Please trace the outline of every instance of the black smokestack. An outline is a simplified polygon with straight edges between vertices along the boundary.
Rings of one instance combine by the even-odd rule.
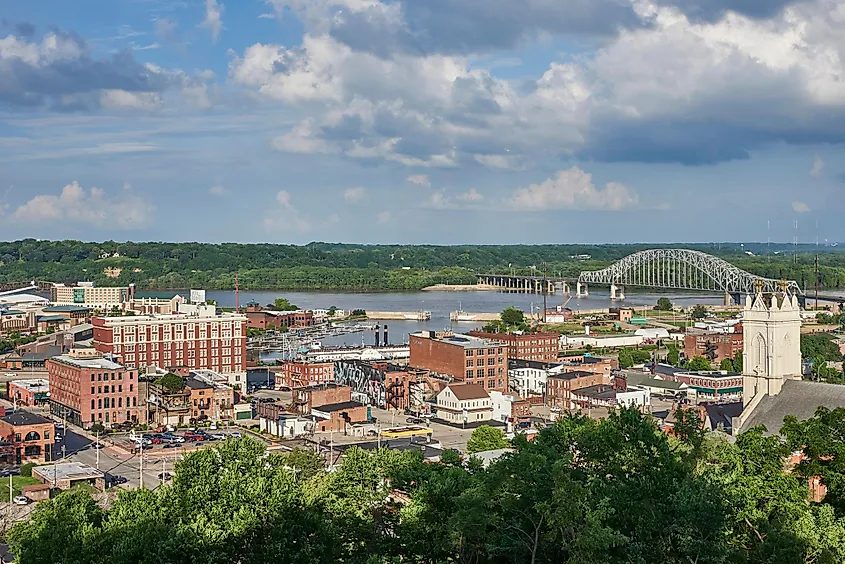
[[[376,326],[375,333],[375,340],[374,338],[375,347],[379,347],[380,341],[380,334],[378,326]]]
[[[388,336],[388,327],[386,324],[383,326],[384,336],[383,341],[385,346],[389,345]]]

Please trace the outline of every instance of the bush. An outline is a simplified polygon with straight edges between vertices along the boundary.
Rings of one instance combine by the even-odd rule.
[[[33,463],[26,463],[21,466],[20,471],[20,475],[23,477],[32,477],[32,469],[37,465]]]

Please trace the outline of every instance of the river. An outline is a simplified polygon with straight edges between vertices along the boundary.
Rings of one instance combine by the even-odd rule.
[[[431,319],[427,321],[379,321],[380,324],[388,324],[390,343],[407,343],[408,333],[426,329],[441,330],[450,328],[456,331],[467,331],[477,327],[480,323],[452,323],[449,317],[451,312],[461,309],[468,312],[481,313],[498,313],[510,305],[527,312],[542,310],[543,295],[507,293],[489,291],[451,292],[421,292],[346,293],[279,291],[240,291],[239,302],[242,307],[252,300],[264,305],[274,302],[275,298],[283,297],[303,309],[338,307],[345,310],[360,309],[374,311],[399,311],[410,312],[424,310],[431,312]],[[638,306],[654,306],[660,297],[667,297],[676,305],[687,306],[696,304],[719,305],[723,303],[723,296],[704,293],[678,293],[626,292],[626,299],[622,302],[610,302],[608,288],[591,288],[591,295],[587,298],[572,298],[566,306],[574,310],[583,310],[607,308],[613,305]],[[370,332],[363,334],[351,334],[325,340],[324,345],[347,345],[360,344],[363,337],[369,345],[373,342],[373,336]],[[207,291],[207,298],[215,300],[221,306],[233,307],[235,303],[234,291]],[[548,307],[552,308],[565,302],[568,297],[550,294],[547,298]]]

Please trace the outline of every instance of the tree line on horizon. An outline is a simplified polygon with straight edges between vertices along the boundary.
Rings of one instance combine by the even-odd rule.
[[[208,289],[232,289],[238,272],[240,287],[247,289],[283,289],[414,290],[436,284],[472,284],[478,272],[528,274],[542,275],[544,265],[547,276],[576,277],[581,271],[600,269],[629,254],[656,245],[463,245],[449,246],[413,245],[365,245],[314,243],[302,246],[271,244],[158,243],[54,241],[26,240],[0,243],[0,284],[21,283],[36,280],[63,282],[90,280],[100,285],[125,285],[135,282],[139,287],[154,289],[200,287]],[[808,287],[814,287],[815,274],[813,258],[805,247],[797,262],[789,254],[749,256],[736,246],[721,248],[715,245],[670,245],[696,249],[716,255],[749,272],[767,277],[792,279]],[[836,247],[824,247],[820,258],[820,283],[825,288],[845,286],[845,254]]]
[[[600,421],[573,414],[560,419],[529,442],[521,435],[511,440],[511,451],[485,468],[478,458],[463,459],[446,449],[440,462],[425,463],[419,451],[365,451],[352,446],[335,472],[326,472],[321,456],[300,449],[284,454],[270,454],[263,443],[250,438],[234,439],[188,454],[176,466],[173,481],[151,490],[123,490],[104,508],[86,490],[72,490],[38,503],[28,520],[16,523],[5,536],[12,552],[22,564],[155,563],[309,563],[338,562],[362,564],[518,563],[689,564],[839,564],[845,560],[845,409],[823,410],[806,423],[788,418],[781,437],[768,437],[757,427],[729,441],[725,434],[705,432],[693,410],[680,411],[671,436],[659,430],[649,415],[625,408]],[[828,489],[822,501],[811,501],[808,478],[818,476]],[[478,436],[475,447],[501,446],[501,437]],[[786,462],[795,449],[806,457],[789,471]]]

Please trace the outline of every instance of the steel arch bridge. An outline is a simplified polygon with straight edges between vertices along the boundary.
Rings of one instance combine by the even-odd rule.
[[[681,249],[655,249],[637,252],[621,259],[603,270],[582,272],[577,282],[627,286],[672,289],[721,291],[730,294],[752,294],[756,292],[756,285],[761,283],[763,292],[778,292],[784,285],[789,292],[795,295],[803,295],[796,281],[780,281],[754,275],[736,267],[721,259],[700,251]]]

